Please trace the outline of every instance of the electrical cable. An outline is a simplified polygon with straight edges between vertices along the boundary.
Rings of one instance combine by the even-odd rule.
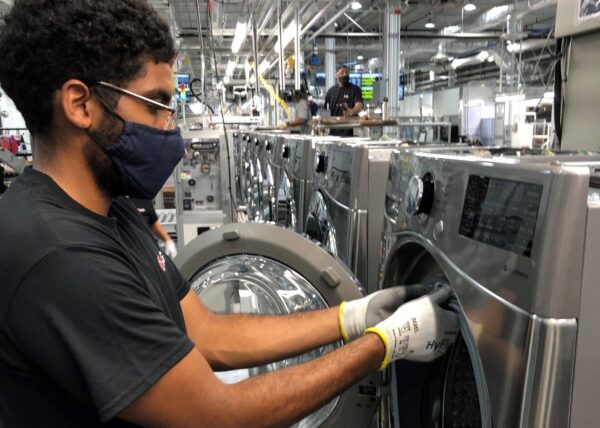
[[[212,114],[216,114],[213,108],[207,103],[201,99],[199,95],[195,92],[193,84],[195,83],[193,82],[201,82],[201,80],[197,78],[193,78],[189,85],[190,92],[193,97],[199,102],[204,105],[210,110]]]
[[[232,220],[237,223],[237,209],[233,192],[232,187],[231,151],[230,149],[229,140],[224,117],[224,106],[222,96],[219,94],[219,102],[221,122],[223,127],[227,157],[228,179],[229,177],[228,190],[232,211]],[[209,33],[210,50],[212,54],[214,67],[214,76],[217,81],[219,81],[216,53],[214,42],[214,38],[212,20],[208,11],[210,2],[207,2],[208,25]],[[233,177],[234,181],[235,177]]]

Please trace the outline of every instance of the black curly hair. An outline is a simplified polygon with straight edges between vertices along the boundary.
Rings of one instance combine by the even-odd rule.
[[[158,63],[169,63],[175,54],[168,26],[145,0],[16,0],[12,9],[5,17],[6,25],[0,35],[0,84],[22,114],[32,135],[42,135],[50,131],[53,113],[51,101],[53,93],[70,79],[78,79],[89,85],[101,80],[122,85],[134,79],[142,69],[145,60],[151,58]]]

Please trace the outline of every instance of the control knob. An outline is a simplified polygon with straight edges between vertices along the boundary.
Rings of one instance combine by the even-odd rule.
[[[433,177],[429,172],[422,178],[414,175],[409,181],[407,194],[406,198],[407,202],[406,210],[408,215],[429,214],[433,205],[434,195],[434,181]]]

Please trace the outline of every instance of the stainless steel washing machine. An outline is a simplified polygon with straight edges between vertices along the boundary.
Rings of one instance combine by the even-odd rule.
[[[250,223],[239,223],[224,226],[220,229],[207,232],[184,248],[175,260],[183,275],[188,278],[193,289],[209,309],[219,313],[230,313],[235,312],[269,314],[285,314],[324,308],[337,305],[343,301],[362,297],[362,292],[353,276],[344,265],[315,243],[297,233],[272,224]],[[367,428],[373,423],[378,407],[381,375],[376,373],[360,381],[338,397],[294,426],[294,428],[341,427]],[[339,345],[329,345],[300,356],[266,366],[217,374],[223,379],[230,382],[304,362],[329,352]]]
[[[280,132],[269,131],[257,135],[258,141],[256,156],[256,161],[257,165],[256,170],[262,174],[262,179],[258,181],[260,188],[258,194],[259,199],[257,203],[262,214],[262,221],[267,222],[275,222],[277,215],[277,200],[276,198],[278,177],[280,169],[274,170],[273,165],[274,153],[278,145],[279,136],[290,134],[286,131]],[[281,158],[280,145],[278,152],[280,160]]]
[[[378,273],[381,254],[380,249],[385,195],[390,155],[393,149],[410,150],[471,150],[466,146],[453,146],[431,145],[409,146],[402,141],[383,142],[371,141],[357,141],[332,144],[316,143],[316,157],[313,178],[313,189],[307,217],[306,232],[311,238],[321,243],[333,253],[342,259],[370,293],[378,289]]]
[[[400,143],[381,143],[375,141],[331,144],[319,142],[315,145],[316,156],[313,179],[313,190],[306,220],[306,235],[321,243],[330,251],[344,261],[369,292],[377,290],[381,235],[383,220],[384,197],[390,154]]]
[[[398,284],[443,282],[451,285],[456,297],[448,306],[459,314],[462,335],[448,356],[429,364],[396,363],[388,375],[392,393],[381,415],[391,415],[386,426],[401,427],[586,427],[599,425],[600,409],[596,402],[600,377],[600,336],[594,332],[599,322],[600,288],[598,284],[600,265],[596,260],[600,250],[600,161],[565,154],[554,156],[508,156],[488,151],[482,157],[473,152],[461,156],[448,153],[398,152],[392,153],[386,195],[380,278],[382,288]]]
[[[285,140],[281,142],[282,164],[281,176],[277,189],[277,217],[276,224],[303,233],[306,213],[312,187],[312,166],[314,155],[314,141],[312,137],[299,135],[285,136]]]
[[[304,233],[313,184],[313,173],[315,157],[315,144],[319,143],[334,144],[344,141],[356,142],[371,141],[364,138],[343,138],[332,136],[319,137],[315,136],[291,135],[282,142],[281,150],[283,161],[281,175],[278,186],[277,197],[278,201],[277,224],[284,227],[293,229],[300,233]]]

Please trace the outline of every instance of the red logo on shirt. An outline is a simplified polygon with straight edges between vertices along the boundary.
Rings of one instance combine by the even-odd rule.
[[[160,267],[163,271],[164,272],[166,272],[166,263],[164,255],[159,250],[159,252],[157,255],[157,260]]]

